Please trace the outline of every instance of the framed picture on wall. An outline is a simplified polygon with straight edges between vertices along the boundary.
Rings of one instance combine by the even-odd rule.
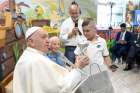
[[[9,7],[9,0],[0,0],[0,11],[1,13],[7,9],[9,9],[10,5]]]
[[[22,25],[18,23],[15,23],[15,34],[18,39],[22,37],[23,37],[23,32]]]

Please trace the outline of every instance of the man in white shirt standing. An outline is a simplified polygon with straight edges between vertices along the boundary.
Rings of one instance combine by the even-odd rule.
[[[83,32],[88,41],[89,44],[86,49],[84,54],[88,56],[90,60],[90,61],[89,65],[84,68],[83,70],[87,73],[91,74],[95,74],[101,71],[106,71],[107,69],[107,67],[113,71],[116,71],[117,66],[116,65],[112,65],[111,62],[108,49],[107,50],[107,45],[105,40],[98,35],[97,36],[96,30],[97,32],[96,26],[92,18],[86,18],[83,23],[82,25],[83,29]],[[80,47],[77,47],[75,51],[76,56],[77,55],[80,55],[81,49],[80,51]]]
[[[69,8],[69,11],[70,17],[65,20],[62,24],[60,34],[60,38],[63,43],[64,43],[65,49],[65,55],[70,61],[74,63],[75,61],[75,56],[74,51],[79,41],[80,40],[81,40],[85,39],[83,33],[82,28],[82,24],[83,20],[79,18],[80,14],[81,11],[79,6],[76,2],[72,2]]]
[[[81,80],[81,76],[82,74],[80,69],[81,69],[87,65],[89,59],[86,57],[81,57],[77,58],[75,64],[75,68],[70,71],[63,67],[53,62],[47,57],[44,55],[48,52],[49,42],[48,37],[48,33],[41,28],[39,27],[30,27],[26,32],[25,36],[27,43],[27,47],[19,59],[15,67],[13,79],[13,93],[72,93],[73,90],[76,86]]]

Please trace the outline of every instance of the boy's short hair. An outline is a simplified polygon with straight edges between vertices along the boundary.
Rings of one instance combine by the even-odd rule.
[[[90,22],[94,22],[95,21],[91,18],[85,18],[82,24],[82,27],[85,26],[89,25]]]

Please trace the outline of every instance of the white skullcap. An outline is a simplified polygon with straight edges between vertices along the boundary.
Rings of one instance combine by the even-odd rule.
[[[25,39],[27,39],[29,37],[38,30],[42,28],[40,27],[32,27],[28,29],[25,34]]]

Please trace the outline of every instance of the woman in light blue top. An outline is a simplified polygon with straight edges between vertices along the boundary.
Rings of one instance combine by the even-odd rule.
[[[60,47],[60,41],[58,37],[54,36],[52,38],[51,36],[49,43],[50,43],[49,47],[50,49],[48,53],[47,54],[48,57],[55,62],[61,66],[66,67],[66,63],[68,63],[69,65],[73,65],[72,64],[63,54],[63,53],[58,50]],[[71,64],[69,64],[69,63],[70,63]]]

